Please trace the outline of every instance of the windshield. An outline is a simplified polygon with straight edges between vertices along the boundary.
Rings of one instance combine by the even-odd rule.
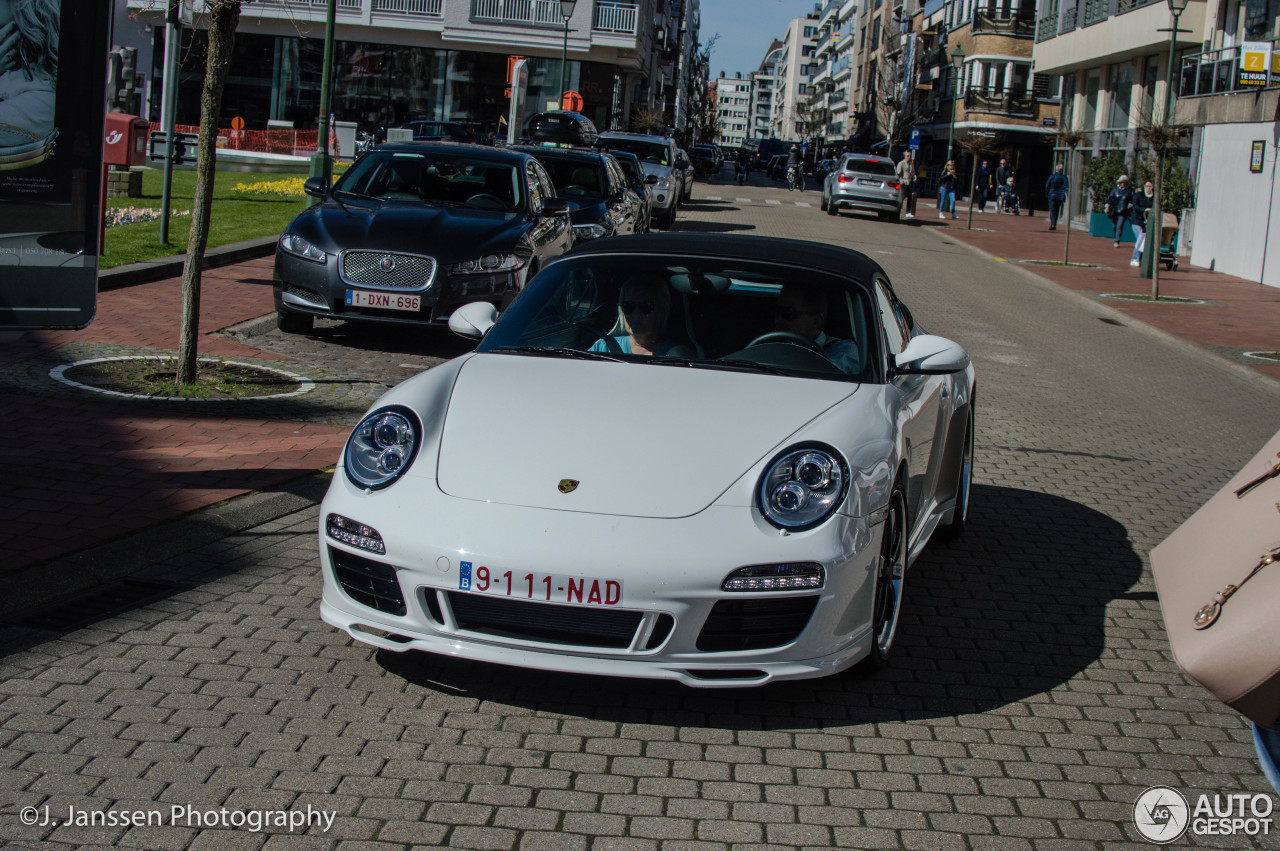
[[[645,176],[642,168],[636,159],[629,157],[616,157],[618,162],[627,180],[628,187],[637,188],[645,185]]]
[[[776,264],[726,259],[680,258],[639,254],[588,255],[558,261],[537,275],[482,341],[477,351],[560,357],[598,356],[602,360],[663,364],[686,368],[732,370],[846,381],[877,380],[878,337],[869,292],[855,282],[823,273]]]
[[[607,148],[625,151],[634,154],[643,162],[665,166],[672,165],[669,146],[664,143],[633,139],[611,138],[600,140]]]
[[[511,213],[521,209],[523,203],[518,169],[514,165],[470,154],[449,154],[408,152],[374,151],[359,159],[337,182],[334,190],[394,201],[421,201]]]
[[[561,197],[603,199],[606,195],[607,182],[599,162],[585,158],[575,159],[539,156],[540,161],[548,172]]]

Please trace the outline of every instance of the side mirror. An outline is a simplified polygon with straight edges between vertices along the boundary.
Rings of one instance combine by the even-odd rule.
[[[567,215],[571,209],[569,202],[559,197],[544,199],[542,207],[542,215],[549,216]]]
[[[903,352],[895,357],[895,374],[914,374],[933,375],[950,374],[962,371],[968,367],[970,359],[966,351],[958,344],[950,340],[934,335],[920,335],[909,340]]]
[[[648,185],[656,185],[659,181],[659,177],[655,174],[650,174],[645,177],[645,183]]]
[[[465,338],[480,340],[497,321],[498,311],[490,302],[473,302],[462,306],[452,312],[448,321],[448,325],[451,331]]]
[[[683,159],[677,159],[675,167],[679,170],[684,171],[689,169],[690,165],[689,160]]]
[[[328,181],[323,177],[318,176],[307,179],[304,183],[303,188],[304,194],[311,197],[320,198],[324,198],[328,193]]]

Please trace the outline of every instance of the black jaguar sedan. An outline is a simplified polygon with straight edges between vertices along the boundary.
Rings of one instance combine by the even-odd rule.
[[[526,153],[463,144],[406,142],[380,145],[361,158],[330,188],[321,177],[307,180],[306,193],[323,201],[296,216],[279,239],[274,268],[274,294],[278,327],[288,333],[306,333],[317,317],[366,322],[443,325],[456,306],[481,299],[502,308],[541,267],[574,244],[568,202],[554,196],[554,185],[542,164]]]

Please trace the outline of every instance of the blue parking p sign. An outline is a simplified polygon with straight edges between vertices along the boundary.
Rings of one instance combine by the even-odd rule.
[[[917,129],[913,129],[910,133],[909,145],[908,146],[910,150],[917,151],[920,149],[921,141],[921,131]]]

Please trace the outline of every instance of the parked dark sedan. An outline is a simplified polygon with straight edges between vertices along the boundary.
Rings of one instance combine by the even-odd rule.
[[[544,264],[573,245],[568,202],[554,196],[554,184],[544,167],[528,153],[469,145],[409,142],[379,145],[351,166],[330,190],[321,177],[306,181],[307,194],[324,200],[295,217],[279,240],[274,269],[274,297],[279,329],[293,334],[309,331],[315,317],[400,324],[444,323],[457,305],[481,299],[503,307]]]
[[[571,219],[576,241],[616,235],[632,234],[643,231],[642,200],[627,186],[627,178],[611,153],[597,150],[530,146],[514,148],[535,156],[548,170],[559,195],[571,205]]]
[[[639,232],[649,232],[652,212],[652,187],[659,180],[656,176],[646,175],[640,160],[635,154],[619,150],[614,150],[610,152],[620,165],[627,180],[627,184],[641,199],[641,211]]]
[[[473,133],[463,125],[455,122],[450,122],[420,119],[416,119],[396,125],[393,129],[412,131],[412,141],[450,141],[468,143],[473,143],[478,141]]]

